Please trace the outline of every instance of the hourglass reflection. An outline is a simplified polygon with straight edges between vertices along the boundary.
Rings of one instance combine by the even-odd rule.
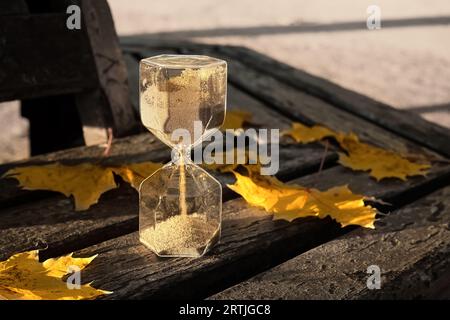
[[[159,139],[173,149],[171,161],[142,182],[139,193],[140,198],[139,231],[140,241],[159,256],[176,256],[197,257],[202,255],[219,241],[221,228],[222,190],[220,183],[204,170],[192,162],[190,157],[191,149],[205,138],[217,131],[224,121],[226,106],[227,69],[225,61],[205,56],[183,55],[162,55],[144,59],[140,63],[140,107],[142,123]],[[186,139],[181,139],[173,134],[177,129],[183,129],[187,134]],[[194,136],[194,126],[201,124],[202,138]]]

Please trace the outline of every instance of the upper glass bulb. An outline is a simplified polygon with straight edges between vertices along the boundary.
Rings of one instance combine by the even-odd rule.
[[[140,98],[141,118],[143,125],[162,141],[171,147],[191,148],[218,129],[224,122],[226,101],[227,66],[225,61],[207,56],[193,55],[160,55],[141,60],[140,67]],[[172,133],[177,129],[184,129],[190,139],[185,140]]]

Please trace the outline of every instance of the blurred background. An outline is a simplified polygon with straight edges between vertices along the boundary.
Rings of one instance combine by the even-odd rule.
[[[324,0],[232,0],[224,1],[202,0],[190,1],[108,0],[119,36],[135,34],[148,34],[152,37],[184,39],[198,42],[243,45],[261,52],[281,61],[398,108],[414,112],[442,126],[450,128],[450,0],[444,0],[340,0],[336,1]],[[29,157],[28,130],[27,121],[21,118],[18,102],[9,102],[0,107],[0,124],[2,131],[0,138],[0,163]],[[382,30],[368,30],[365,26],[367,6],[377,4],[381,10]]]

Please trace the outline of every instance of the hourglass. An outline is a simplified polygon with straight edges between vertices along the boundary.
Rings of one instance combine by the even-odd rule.
[[[163,142],[172,148],[172,160],[143,181],[140,187],[139,237],[141,242],[159,256],[170,257],[178,256],[193,257],[201,256],[219,241],[221,228],[222,190],[220,183],[204,170],[191,161],[191,150],[204,139],[217,131],[224,121],[226,106],[227,68],[225,61],[206,56],[190,55],[161,55],[140,60],[140,103],[141,119],[144,126]]]

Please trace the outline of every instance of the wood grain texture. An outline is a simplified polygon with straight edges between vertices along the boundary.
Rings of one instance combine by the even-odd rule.
[[[359,229],[329,242],[211,297],[211,299],[404,299],[431,298],[450,298],[449,272],[450,268],[450,186],[431,194],[390,214],[376,223],[376,230],[365,230]],[[381,288],[377,290],[369,290],[366,285],[369,275],[366,271],[370,265],[378,265],[381,269]]]

